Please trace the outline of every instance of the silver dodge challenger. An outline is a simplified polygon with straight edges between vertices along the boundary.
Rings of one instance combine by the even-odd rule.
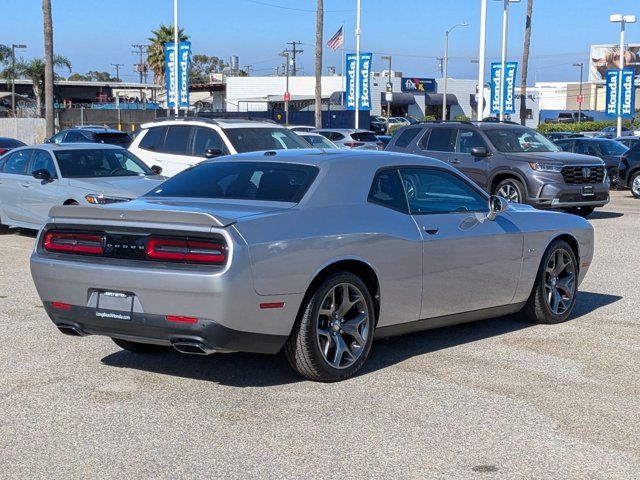
[[[567,320],[575,305],[578,286],[585,276],[593,256],[593,228],[584,218],[563,213],[537,210],[486,194],[461,173],[438,160],[388,152],[299,150],[252,153],[206,161],[173,177],[144,196],[127,203],[92,207],[54,207],[39,236],[31,261],[32,276],[47,313],[61,332],[74,336],[107,335],[120,347],[139,354],[163,351],[171,347],[183,353],[245,352],[276,353],[283,349],[292,367],[304,377],[322,382],[349,378],[365,364],[373,339],[521,312],[533,322],[556,323]]]

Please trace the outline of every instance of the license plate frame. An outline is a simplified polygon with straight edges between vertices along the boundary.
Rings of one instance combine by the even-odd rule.
[[[96,302],[96,316],[105,319],[123,320],[128,321],[132,320],[133,314],[135,295],[127,292],[107,291],[98,291]]]
[[[595,195],[594,188],[593,186],[583,186],[582,189],[582,196],[589,197],[593,196]]]

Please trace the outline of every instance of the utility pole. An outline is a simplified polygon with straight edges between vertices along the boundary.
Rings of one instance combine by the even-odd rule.
[[[582,119],[582,103],[584,99],[583,94],[583,69],[584,65],[581,61],[580,63],[574,63],[573,66],[578,68],[579,66],[580,70],[579,94],[578,97],[578,124],[580,124]]]
[[[291,75],[296,77],[297,73],[297,67],[296,54],[305,52],[304,50],[295,48],[303,43],[299,41],[293,41],[291,42],[287,42],[287,44],[292,46],[291,50],[287,50],[291,55]]]
[[[391,101],[389,100],[389,96],[393,97],[392,96],[393,89],[392,76],[391,72],[392,70],[392,55],[384,55],[380,57],[383,60],[388,60],[388,71],[387,75],[389,80],[387,86],[386,90],[387,100],[387,110],[386,114],[387,120],[387,128],[386,132],[388,136],[389,134],[390,126],[389,119],[390,121],[391,105]]]
[[[251,76],[252,65],[247,65],[243,68],[246,73],[247,71],[247,76]]]
[[[484,95],[484,87],[486,44],[486,32],[487,0],[481,0],[480,27],[478,73],[478,90],[477,113],[476,119],[481,122],[483,115],[485,102]]]
[[[447,103],[448,73],[449,39],[449,35],[451,31],[458,27],[463,27],[468,25],[466,21],[453,26],[445,32],[445,48],[444,67],[444,71],[443,75],[444,79],[443,100],[442,107],[442,121],[447,121]]]
[[[135,71],[139,71],[139,83],[147,83],[147,69],[146,62],[144,59],[144,54],[148,52],[149,45],[143,44],[132,44],[132,47],[137,50],[132,51],[133,54],[139,55],[139,63],[135,65]]]
[[[285,49],[280,55],[285,57],[285,74],[286,78],[284,99],[285,113],[285,125],[289,125],[289,103],[290,99],[289,86],[289,75],[290,55],[290,51]]]
[[[123,66],[124,66],[124,64],[120,64],[116,63],[117,64],[111,64],[116,70],[116,77],[117,81],[120,81],[119,70],[120,67]]]
[[[438,67],[440,74],[441,77],[444,78],[444,57],[436,57],[436,58],[438,62]]]
[[[360,78],[361,74],[360,69],[360,51],[361,29],[361,0],[357,0],[356,5],[356,27],[355,31],[356,39],[356,70],[355,93],[355,130],[359,129],[360,98]]]
[[[26,49],[27,47],[26,45],[22,45],[12,44],[12,58],[11,79],[12,77],[11,86],[11,95],[12,113],[15,117],[15,92],[16,66],[15,49]]]

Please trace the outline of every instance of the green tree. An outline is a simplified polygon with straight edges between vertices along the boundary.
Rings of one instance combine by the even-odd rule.
[[[148,49],[148,54],[147,61],[154,76],[155,83],[160,85],[164,84],[165,78],[164,74],[165,68],[165,53],[164,49],[165,43],[174,42],[174,26],[161,25],[158,29],[152,31],[152,37],[149,38],[150,45]],[[179,41],[186,41],[190,38],[184,34],[183,29],[179,29],[178,34]]]
[[[37,106],[40,110],[42,107],[42,96],[45,89],[45,61],[41,58],[35,58],[27,61],[20,59],[16,64],[16,76],[26,77],[32,81],[34,94]],[[71,71],[71,64],[68,58],[58,55],[54,55],[52,63],[54,67],[65,68]],[[11,77],[11,68],[6,68],[2,75],[5,79]]]
[[[190,70],[190,82],[193,84],[204,84],[209,83],[209,75],[212,73],[220,73],[228,64],[218,57],[201,54],[192,55]]]
[[[72,73],[67,79],[67,80],[72,81],[90,81],[90,79],[87,75],[83,75],[78,73]]]

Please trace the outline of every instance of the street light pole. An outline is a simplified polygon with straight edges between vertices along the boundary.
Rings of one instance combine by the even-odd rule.
[[[500,88],[500,96],[499,119],[502,122],[505,116],[504,111],[505,87],[505,74],[506,66],[507,48],[508,26],[509,3],[517,3],[521,0],[503,0],[503,15],[502,38],[501,72],[500,79],[501,83]]]
[[[383,60],[388,60],[388,76],[389,80],[388,83],[391,87],[390,92],[386,92],[392,94],[393,90],[392,78],[391,74],[392,62],[392,58],[390,55],[386,56],[382,55],[381,58]],[[389,134],[390,125],[389,123],[391,107],[391,101],[387,100],[387,128],[386,133]]]
[[[457,27],[463,27],[468,25],[467,22],[463,22],[463,23],[455,25],[445,32],[445,47],[444,68],[443,79],[444,83],[443,92],[442,115],[442,121],[447,121],[447,107],[448,67],[448,60],[449,38],[449,34]]]
[[[179,53],[179,41],[178,18],[178,0],[174,0],[174,70],[173,74],[174,78],[175,98],[175,104],[174,113],[177,118],[179,115],[179,97],[178,82],[179,78],[178,74],[179,60],[178,61]]]
[[[578,110],[578,124],[582,123],[581,122],[582,116],[582,103],[584,99],[583,94],[583,68],[584,64],[581,62],[579,63],[574,63],[573,66],[575,67],[579,67],[580,69],[579,95]]]
[[[483,117],[484,105],[484,87],[485,67],[486,33],[487,0],[481,0],[480,27],[479,51],[478,84],[477,120],[481,121]]]
[[[636,23],[636,15],[630,15],[614,14],[610,16],[610,23],[620,23],[621,27],[620,35],[619,58],[620,80],[622,77],[622,70],[624,69],[625,55],[624,47],[625,27],[626,23]],[[622,116],[618,114],[617,123],[617,135],[619,138],[622,134]],[[618,85],[618,95],[615,96],[620,104],[621,100],[621,83],[619,80]]]
[[[355,129],[357,130],[359,127],[359,118],[360,96],[360,50],[361,18],[361,0],[357,0],[356,23],[356,70],[355,93]]]
[[[12,64],[11,75],[12,79],[11,84],[11,97],[12,113],[15,117],[15,84],[16,70],[15,72],[16,67],[15,50],[18,49],[25,49],[27,45],[17,44],[12,44]]]
[[[281,53],[281,56],[285,57],[285,78],[286,76],[285,85],[285,94],[283,99],[285,108],[285,125],[289,125],[289,104],[290,100],[289,85],[289,65],[290,61],[289,56],[289,52],[290,51],[286,50]]]

